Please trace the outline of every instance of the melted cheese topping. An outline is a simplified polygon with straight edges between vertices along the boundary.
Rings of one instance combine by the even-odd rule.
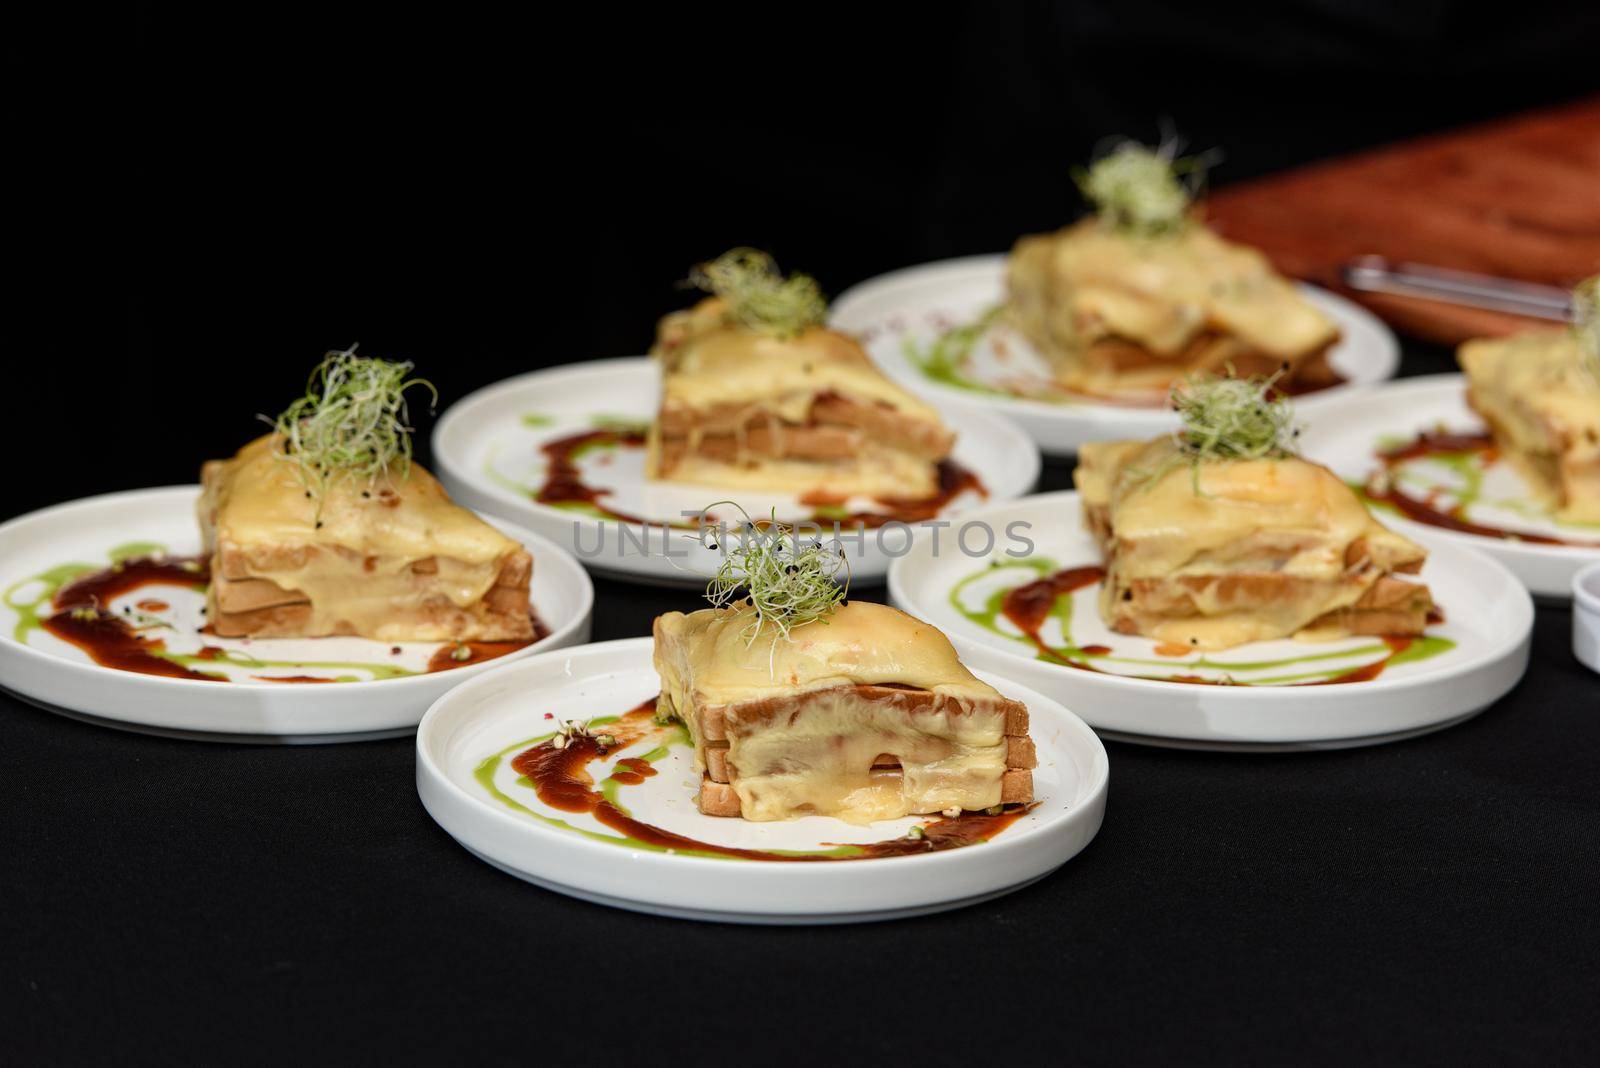
[[[1585,367],[1579,339],[1572,330],[1533,330],[1502,339],[1480,339],[1467,342],[1459,349],[1458,360],[1468,379],[1470,403],[1491,422],[1499,446],[1521,461],[1536,486],[1555,498],[1561,518],[1582,522],[1600,521],[1600,381]]]
[[[825,619],[792,628],[789,640],[773,640],[774,631],[768,627],[751,643],[743,632],[752,615],[733,609],[704,609],[690,614],[666,613],[656,624],[671,640],[668,647],[681,653],[681,658],[665,661],[658,641],[656,666],[678,709],[710,704],[721,705],[849,685],[902,684],[956,697],[995,699],[1001,695],[976,677],[960,662],[950,641],[937,629],[886,605],[851,600]]]
[[[937,422],[937,413],[880,373],[855,338],[817,326],[794,338],[784,339],[723,321],[721,301],[710,297],[689,311],[667,316],[660,325],[655,352],[663,361],[664,402],[702,411],[724,406],[758,406],[793,424],[806,422],[816,396],[830,391],[865,403],[880,403],[911,416]]]
[[[890,703],[860,700],[850,688],[819,693],[790,715],[745,721],[730,719],[728,731],[731,784],[740,798],[742,817],[752,820],[780,820],[812,812],[862,823],[954,807],[977,811],[1000,803],[1006,760],[1003,712],[920,713],[911,718]],[[873,770],[874,759],[884,753],[900,758],[901,772]]]
[[[320,514],[290,465],[279,457],[276,438],[269,434],[245,447],[208,481],[198,507],[207,547],[226,545],[245,559],[250,577],[267,579],[285,589],[302,592],[311,602],[313,615],[308,634],[331,633],[340,621],[378,640],[431,640],[435,635],[416,633],[416,615],[426,601],[441,594],[461,609],[480,602],[519,545],[450,499],[434,477],[414,463],[405,479],[379,480],[375,487],[353,481],[337,483],[325,493]],[[413,565],[426,559],[436,562],[437,572],[415,574]]]
[[[1006,711],[998,693],[962,666],[949,640],[939,630],[884,605],[852,600],[829,618],[794,628],[789,641],[772,642],[769,631],[751,644],[742,632],[752,616],[732,609],[667,614],[657,619],[656,667],[662,682],[664,704],[687,722],[697,747],[696,765],[704,767],[697,709],[725,707],[731,784],[739,796],[744,819],[773,820],[815,813],[861,823],[948,808],[983,809],[999,803],[1006,762]],[[895,698],[868,701],[854,686],[900,684],[956,698],[957,708],[931,706],[913,711]],[[780,714],[753,708],[745,715],[740,704],[799,697]],[[894,754],[903,764],[899,774],[872,769],[879,754]]]
[[[1207,461],[1200,466],[1197,493],[1192,466],[1168,437],[1145,444],[1118,442],[1085,445],[1075,478],[1086,507],[1110,507],[1111,538],[1100,610],[1107,620],[1135,608],[1138,602],[1119,602],[1123,590],[1134,581],[1252,573],[1301,581],[1278,584],[1289,596],[1222,599],[1220,587],[1203,585],[1191,593],[1201,618],[1138,618],[1139,634],[1198,648],[1219,648],[1293,634],[1325,613],[1354,604],[1379,577],[1425,557],[1423,549],[1378,523],[1354,492],[1323,466],[1298,458],[1246,461]],[[1358,541],[1365,542],[1367,567],[1352,571],[1346,551]]]
[[[1234,335],[1259,351],[1290,361],[1320,349],[1337,337],[1337,326],[1278,274],[1259,251],[1225,241],[1198,221],[1171,235],[1140,237],[1121,234],[1090,218],[1057,233],[1023,238],[1015,248],[1009,266],[1012,294],[1033,307],[1024,311],[1049,318],[1046,333],[1069,347],[1083,346],[1105,337],[1125,338],[1161,355],[1176,355],[1202,330],[1211,329]]]

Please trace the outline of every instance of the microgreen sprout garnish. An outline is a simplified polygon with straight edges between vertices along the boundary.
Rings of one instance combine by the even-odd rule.
[[[1292,407],[1285,397],[1274,395],[1273,389],[1282,372],[1263,378],[1217,377],[1189,378],[1174,387],[1169,397],[1183,424],[1174,437],[1182,453],[1198,460],[1280,458],[1291,454],[1298,431],[1294,424]]]
[[[737,509],[744,518],[736,536],[727,536],[723,562],[706,586],[705,598],[716,608],[736,607],[752,615],[742,634],[752,645],[764,627],[771,626],[774,640],[787,639],[793,628],[815,621],[824,621],[847,598],[849,582],[848,560],[837,543],[825,543],[819,538],[807,539],[777,523],[775,512],[765,525],[756,524],[736,502],[724,501],[707,506],[702,515],[725,503]]]
[[[293,464],[306,493],[320,500],[335,483],[351,480],[373,484],[382,476],[407,478],[412,452],[406,390],[418,386],[428,390],[436,404],[438,392],[427,380],[409,377],[414,364],[357,356],[354,344],[347,350],[330,352],[311,374],[305,395],[297,399],[272,423],[281,439],[283,459]]]
[[[1574,330],[1577,335],[1584,365],[1596,379],[1600,381],[1600,274],[1580,283],[1575,287],[1572,298],[1574,318]]]
[[[1103,223],[1116,231],[1136,236],[1157,236],[1181,230],[1187,222],[1189,210],[1203,183],[1205,170],[1213,161],[1212,154],[1178,157],[1179,143],[1169,135],[1155,150],[1131,140],[1117,140],[1108,151],[1101,152],[1088,168],[1076,168],[1072,177]]]
[[[1212,376],[1190,377],[1172,387],[1169,398],[1182,423],[1172,436],[1180,456],[1172,463],[1190,462],[1195,492],[1200,494],[1200,467],[1206,460],[1251,460],[1283,458],[1294,454],[1294,443],[1299,434],[1289,401],[1273,392],[1282,370],[1267,377],[1235,378],[1230,367],[1228,377]],[[1151,484],[1171,469],[1171,463],[1145,476]]]
[[[609,733],[597,733],[591,730],[590,720],[572,721],[561,720],[561,729],[550,740],[550,745],[557,749],[563,749],[578,739],[592,739],[601,750],[617,746],[617,739]]]
[[[906,831],[906,838],[913,840],[922,840],[927,836],[923,825],[914,825]]]
[[[795,337],[811,327],[820,325],[826,320],[827,304],[816,281],[808,275],[795,273],[785,278],[770,255],[755,249],[741,247],[729,251],[709,263],[700,264],[691,269],[689,283],[722,299],[732,320],[746,327],[784,338]]]

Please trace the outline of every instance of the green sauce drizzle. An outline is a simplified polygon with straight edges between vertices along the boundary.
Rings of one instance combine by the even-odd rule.
[[[58,566],[20,580],[7,587],[3,595],[4,604],[17,613],[18,619],[13,629],[13,639],[25,645],[31,632],[41,627],[43,617],[40,609],[50,606],[55,594],[74,579],[98,569],[93,565],[71,563]],[[17,599],[18,591],[36,583],[40,584],[39,592],[31,600],[23,601]]]
[[[1245,680],[1228,676],[1228,681],[1238,685],[1264,686],[1294,684],[1330,679],[1372,662],[1373,657],[1385,658],[1388,666],[1423,661],[1457,647],[1453,640],[1431,635],[1418,636],[1398,653],[1381,641],[1341,650],[1310,653],[1290,657],[1248,661],[1217,660],[1204,655],[1193,659],[1127,657],[1081,647],[1072,640],[1073,593],[1060,594],[1048,614],[1059,622],[1064,644],[1040,650],[1029,637],[1002,625],[1004,596],[1022,582],[1005,586],[987,595],[978,608],[969,607],[964,593],[971,584],[1005,570],[1021,571],[1029,582],[1061,570],[1053,560],[1038,556],[1016,561],[996,561],[958,581],[947,596],[951,606],[965,618],[991,632],[1036,650],[1036,659],[1086,663],[1092,662],[1167,669],[1162,674],[1134,675],[1124,676],[1177,682],[1174,676],[1192,674],[1195,669],[1210,669],[1227,673],[1273,671],[1321,663],[1339,662],[1337,666]],[[1349,663],[1360,658],[1360,664]]]
[[[553,737],[558,731],[552,731],[514,743],[481,761],[474,770],[474,777],[487,794],[500,803],[547,826],[577,834],[594,841],[626,848],[719,860],[749,862],[749,858],[693,849],[673,849],[627,836],[600,832],[574,825],[566,820],[536,811],[505,792],[495,782],[496,773],[504,760]],[[667,757],[674,746],[690,746],[688,734],[681,725],[674,724],[664,730],[661,743],[637,758],[653,765]],[[841,845],[825,850],[792,850],[766,849],[767,853],[786,856],[843,857],[857,856],[864,852],[859,846]],[[603,797],[628,817],[632,814],[616,800],[622,783],[609,776],[598,784]],[[590,728],[618,721],[618,716],[602,716],[589,721]],[[530,780],[524,776],[517,779],[517,786],[533,789]]]
[[[902,350],[908,361],[930,380],[951,387],[989,396],[1013,396],[1010,392],[990,386],[971,377],[964,370],[973,350],[999,317],[1003,306],[996,305],[982,313],[973,321],[952,327],[938,334],[924,345],[919,345],[915,338],[907,337],[902,344]]]
[[[334,682],[362,681],[397,678],[415,675],[419,672],[385,662],[277,660],[260,659],[243,650],[227,649],[215,656],[153,649],[151,655],[224,680],[226,676],[210,670],[222,663],[248,669],[287,668],[310,672],[320,671],[363,672],[367,674],[338,674],[328,680]],[[12,631],[13,640],[26,645],[33,631],[41,629],[43,619],[49,615],[56,593],[79,577],[99,570],[102,565],[79,563],[65,563],[21,579],[7,587],[0,599],[18,616]],[[165,555],[169,549],[161,542],[133,541],[107,549],[107,560],[113,564],[142,557]],[[37,587],[31,598],[23,599],[20,592],[31,587]]]

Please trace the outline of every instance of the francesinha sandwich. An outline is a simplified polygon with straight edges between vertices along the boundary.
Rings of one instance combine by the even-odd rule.
[[[1103,551],[1106,573],[1099,607],[1106,624],[1116,632],[1142,635],[1174,647],[1208,650],[1291,636],[1326,639],[1351,635],[1419,635],[1435,610],[1427,586],[1404,577],[1420,571],[1426,550],[1377,522],[1358,495],[1325,467],[1296,455],[1289,402],[1271,397],[1271,380],[1212,379],[1193,382],[1174,391],[1183,429],[1150,442],[1120,441],[1084,445],[1074,476],[1087,525]]]
[[[702,777],[696,800],[702,813],[765,821],[821,814],[860,823],[917,814],[986,811],[1033,800],[1034,747],[1028,733],[1028,709],[977,678],[960,662],[950,641],[937,629],[884,605],[845,599],[825,566],[827,551],[816,547],[789,552],[778,548],[775,568],[762,565],[763,548],[734,550],[728,570],[746,568],[738,578],[713,583],[713,608],[661,615],[654,623],[654,662],[662,683],[657,718],[681,721],[688,730]]]
[[[855,495],[912,499],[932,497],[939,491],[939,465],[950,453],[955,438],[933,409],[884,377],[854,338],[824,326],[827,307],[814,280],[802,274],[783,276],[769,256],[751,249],[737,249],[695,269],[690,280],[713,295],[661,321],[653,350],[663,376],[660,409],[648,438],[647,474],[655,479],[843,498]]]
[[[450,499],[435,477],[412,462],[404,392],[423,382],[409,378],[412,365],[356,356],[353,350],[329,354],[312,375],[307,393],[276,420],[273,432],[248,444],[232,458],[205,463],[197,512],[211,572],[207,614],[211,629],[222,636],[303,637],[354,635],[385,641],[520,640],[534,637],[529,595],[532,560],[526,549]]]
[[[1155,150],[1123,141],[1079,176],[1079,185],[1095,214],[1060,231],[1020,238],[1008,258],[1006,316],[1052,365],[1057,382],[1068,389],[1098,393],[1164,391],[1187,375],[1233,368],[1240,375],[1279,373],[1279,387],[1308,390],[1337,380],[1325,359],[1340,335],[1336,324],[1275,270],[1259,251],[1224,240],[1204,223],[1192,204],[1200,160],[1176,158],[1171,145]]]
[[[1561,521],[1600,523],[1600,279],[1599,275],[1578,286],[1573,295],[1575,322],[1570,328],[1534,329],[1503,338],[1471,340],[1460,348],[1457,359],[1467,379],[1469,404],[1487,423],[1501,454],[1508,456]]]

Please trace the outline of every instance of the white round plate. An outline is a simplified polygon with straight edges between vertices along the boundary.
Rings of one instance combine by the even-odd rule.
[[[654,584],[701,585],[722,561],[718,553],[696,541],[688,530],[666,528],[665,522],[682,523],[715,501],[736,500],[753,519],[766,519],[774,508],[779,521],[794,521],[817,513],[793,496],[646,480],[643,448],[608,446],[585,453],[577,462],[586,485],[605,488],[604,507],[643,522],[620,522],[588,512],[541,503],[534,499],[550,471],[543,444],[584,432],[622,427],[642,428],[654,419],[659,401],[659,371],[648,356],[593,361],[528,373],[479,390],[452,405],[437,422],[432,441],[436,472],[455,499],[480,510],[504,516],[570,548],[589,569]],[[945,415],[958,436],[952,459],[978,474],[991,500],[1013,499],[1031,490],[1039,474],[1039,450],[1015,424],[994,415],[970,411]],[[842,538],[854,583],[881,581],[893,556],[905,551],[922,526],[896,523]],[[973,492],[955,498],[941,515],[954,517],[983,499]],[[711,511],[715,519],[737,524],[738,512],[725,506]],[[847,503],[850,509],[871,507],[865,499]]]
[[[1357,638],[1315,643],[1289,639],[1255,643],[1205,655],[1169,656],[1151,639],[1113,633],[1097,612],[1098,581],[1056,602],[1058,613],[1040,632],[1048,645],[1094,649],[1092,671],[1048,659],[998,611],[998,598],[1007,590],[1058,570],[1101,564],[1101,553],[1083,526],[1077,493],[1065,491],[992,506],[974,515],[999,530],[1014,529],[1033,543],[1032,549],[1009,537],[983,558],[919,545],[890,570],[889,589],[893,603],[945,631],[970,665],[1001,673],[1075,708],[1094,728],[1130,740],[1197,747],[1252,748],[1321,748],[1387,741],[1456,722],[1489,706],[1517,683],[1528,663],[1533,615],[1531,598],[1510,572],[1491,559],[1446,541],[1420,537],[1430,554],[1419,579],[1427,584],[1446,618],[1369,680],[1305,686],[1352,672],[1392,654],[1383,639]],[[1163,680],[1184,674],[1235,685],[1213,685]]]
[[[147,586],[102,606],[147,625],[179,657],[208,646],[225,650],[222,656],[189,663],[197,669],[227,677],[227,683],[165,677],[101,666],[84,651],[29,623],[36,611],[48,616],[50,596],[69,567],[96,572],[121,559],[150,555],[193,556],[200,551],[200,535],[195,517],[198,486],[174,486],[97,496],[27,514],[0,527],[0,685],[35,704],[114,727],[225,741],[334,742],[408,733],[429,705],[449,688],[498,664],[588,640],[593,599],[592,582],[572,557],[550,541],[500,522],[495,525],[524,545],[533,556],[532,600],[537,614],[550,632],[545,638],[503,656],[445,671],[427,672],[428,661],[445,643],[390,643],[350,637],[307,639],[230,639],[202,635],[204,592],[176,585]],[[272,677],[340,680],[316,686],[264,681]]]
[[[695,919],[774,924],[842,923],[937,912],[993,898],[1042,878],[1083,849],[1101,826],[1106,799],[1109,766],[1103,746],[1085,724],[1054,701],[1002,678],[983,676],[1005,694],[1028,705],[1039,762],[1035,775],[1036,805],[988,841],[923,855],[828,861],[784,862],[674,852],[630,838],[593,817],[549,807],[510,765],[511,758],[552,733],[558,723],[623,713],[654,697],[660,684],[651,662],[652,639],[637,637],[536,656],[483,675],[441,697],[424,718],[417,735],[417,783],[422,802],[436,821],[472,853],[519,878],[574,897],[637,911]],[[589,764],[591,775],[601,783],[616,762],[664,746],[651,756],[658,775],[616,790],[616,802],[650,826],[723,848],[825,852],[845,846],[899,839],[923,819],[909,818],[858,826],[822,816],[760,823],[701,815],[692,800],[698,775],[681,728],[670,726]]]
[[[1410,520],[1388,505],[1378,505],[1381,519],[1412,537],[1419,533],[1480,550],[1505,564],[1538,598],[1561,602],[1571,599],[1573,576],[1585,565],[1600,560],[1600,524],[1566,524],[1550,518],[1511,461],[1485,461],[1480,453],[1465,453],[1449,464],[1420,458],[1396,468],[1399,488],[1420,499],[1435,493],[1438,504],[1453,505],[1465,478],[1482,481],[1476,499],[1466,504],[1463,517],[1472,523],[1528,534],[1594,544],[1590,545],[1553,545],[1453,530]],[[1300,445],[1303,454],[1324,464],[1352,485],[1363,486],[1382,466],[1377,455],[1386,448],[1412,441],[1421,432],[1483,433],[1486,425],[1467,405],[1464,376],[1449,374],[1408,379],[1385,385],[1352,402],[1321,408],[1306,414]]]
[[[1122,438],[1151,438],[1176,427],[1175,415],[1165,408],[1128,406],[1084,400],[1029,398],[1003,386],[1004,381],[1049,381],[1044,360],[1017,332],[1001,324],[990,329],[972,351],[966,382],[979,386],[957,384],[947,376],[931,373],[908,353],[908,346],[921,346],[949,327],[973,321],[1003,299],[1006,255],[996,254],[949,260],[887,273],[846,290],[832,305],[832,326],[858,335],[878,365],[893,378],[943,407],[984,408],[1013,418],[1050,455],[1070,455],[1086,442]],[[1300,284],[1303,294],[1336,321],[1343,335],[1330,354],[1331,365],[1348,381],[1344,384],[1295,398],[1297,410],[1310,411],[1391,378],[1398,368],[1399,352],[1395,336],[1381,321],[1356,304],[1318,287]]]

